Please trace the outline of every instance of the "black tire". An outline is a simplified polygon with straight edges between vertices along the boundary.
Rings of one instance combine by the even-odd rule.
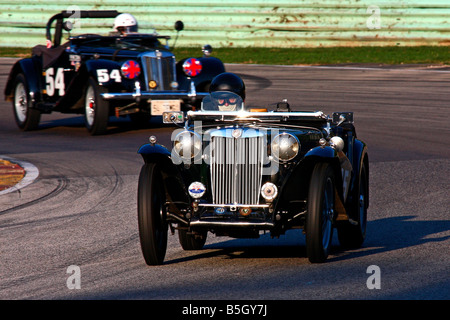
[[[159,265],[163,263],[167,248],[168,232],[168,225],[165,210],[165,194],[163,190],[161,174],[157,165],[153,163],[143,165],[140,173],[138,187],[138,223],[141,248],[145,261],[148,265]]]
[[[334,173],[331,166],[326,163],[318,163],[315,166],[311,176],[308,198],[308,210],[306,218],[306,246],[307,256],[310,262],[315,263],[319,263],[324,262],[327,258],[329,253],[333,231],[334,208],[335,200],[335,180]]]
[[[368,199],[368,185],[367,172],[364,164],[361,169],[359,180],[353,199],[353,202],[349,214],[350,218],[358,223],[355,225],[348,223],[341,224],[337,228],[340,245],[346,248],[358,248],[362,246],[366,236],[367,217]]]
[[[94,80],[95,79],[90,78],[86,89],[85,96],[85,110],[84,114],[85,124],[88,131],[91,135],[98,135],[105,134],[107,130],[109,115],[109,102],[104,100],[101,96],[101,93],[107,92],[106,89],[98,85]]]
[[[31,100],[29,94],[28,88],[24,74],[18,74],[15,79],[13,89],[13,96],[12,105],[16,123],[21,130],[26,131],[36,130],[39,125],[41,114],[39,110],[31,108]]]
[[[201,250],[203,247],[206,241],[207,237],[207,232],[196,233],[194,234],[190,233],[185,229],[179,229],[178,231],[179,241],[183,249],[188,251],[191,250]]]

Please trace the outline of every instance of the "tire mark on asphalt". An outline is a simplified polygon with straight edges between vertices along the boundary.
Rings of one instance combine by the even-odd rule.
[[[57,186],[51,191],[45,195],[38,198],[30,201],[11,208],[1,211],[0,210],[0,215],[2,215],[21,209],[34,205],[41,202],[52,198],[55,197],[67,188],[68,183],[68,179],[64,177],[60,177],[57,179],[58,183]],[[20,194],[21,190],[18,190],[19,194]]]

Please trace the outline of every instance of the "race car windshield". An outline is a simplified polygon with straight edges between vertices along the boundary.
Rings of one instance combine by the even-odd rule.
[[[243,110],[244,104],[242,98],[238,95],[231,92],[220,91],[216,92],[213,92],[208,96],[205,97],[202,102],[202,111],[216,111],[227,112],[238,111]]]

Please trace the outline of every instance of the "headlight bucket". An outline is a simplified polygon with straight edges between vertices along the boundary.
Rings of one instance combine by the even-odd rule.
[[[299,152],[301,148],[301,144],[297,137],[291,134],[285,132],[278,135],[272,140],[271,147],[271,153],[274,158],[275,159],[283,162],[292,160]]]
[[[180,158],[184,160],[188,160],[193,158],[197,156],[202,150],[202,140],[199,134],[192,131],[185,130],[176,135],[173,144],[173,149]]]

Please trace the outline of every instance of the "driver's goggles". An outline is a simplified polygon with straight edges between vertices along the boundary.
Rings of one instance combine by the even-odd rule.
[[[230,98],[228,99],[218,99],[218,103],[221,104],[235,104],[237,100],[236,98]]]

